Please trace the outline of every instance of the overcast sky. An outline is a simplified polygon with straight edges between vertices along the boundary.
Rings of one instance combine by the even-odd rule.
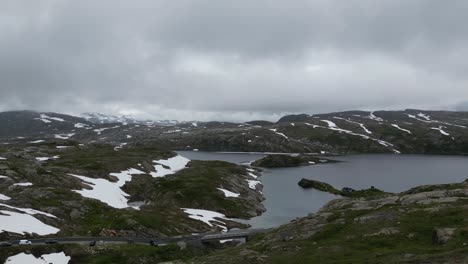
[[[70,113],[95,112],[132,115],[143,118],[193,120],[222,120],[275,119],[286,113],[314,113],[358,109],[402,109],[406,108],[451,109],[463,108],[468,100],[468,1],[414,0],[316,0],[269,1],[253,0],[179,0],[175,1],[141,0],[81,0],[77,1],[47,0],[1,0],[0,5],[0,110],[27,109]]]

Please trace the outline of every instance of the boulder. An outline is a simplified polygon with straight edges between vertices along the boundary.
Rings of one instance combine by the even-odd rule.
[[[455,233],[456,229],[454,228],[438,228],[433,231],[433,242],[437,244],[444,244],[448,242]]]

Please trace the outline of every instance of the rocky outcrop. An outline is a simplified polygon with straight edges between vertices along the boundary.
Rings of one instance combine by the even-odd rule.
[[[268,168],[292,167],[314,165],[320,163],[337,162],[332,160],[331,160],[314,156],[306,155],[297,155],[277,154],[273,154],[257,160],[251,164],[252,166]]]
[[[457,184],[436,185],[419,187],[403,193],[361,198],[344,198],[331,201],[318,212],[295,220],[290,223],[274,229],[255,240],[240,247],[219,252],[188,262],[209,264],[222,262],[226,264],[245,263],[247,256],[241,256],[239,252],[248,252],[248,259],[256,260],[260,263],[270,263],[279,259],[287,263],[301,263],[305,259],[312,263],[468,263],[468,255],[466,249],[466,220],[468,216],[465,192],[468,188],[468,182]],[[435,248],[427,249],[432,242]]]
[[[439,244],[444,244],[448,242],[454,235],[456,231],[456,228],[438,228],[434,230],[433,235],[433,242]]]
[[[305,189],[312,188],[317,190],[347,197],[365,197],[382,195],[386,193],[372,186],[368,189],[356,190],[345,186],[342,190],[338,190],[331,185],[327,183],[315,180],[308,179],[302,178],[298,183],[298,185]]]

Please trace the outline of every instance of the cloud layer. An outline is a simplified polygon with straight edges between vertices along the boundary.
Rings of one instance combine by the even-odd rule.
[[[201,0],[159,1],[142,0],[136,1],[91,0],[75,1],[46,0],[42,1],[7,0],[0,3],[0,110],[29,109],[75,113],[94,111],[151,118],[244,120],[261,118],[274,119],[285,113],[306,112],[310,113],[356,109],[393,109],[410,107],[441,108],[463,106],[468,99],[468,36],[467,19],[468,1],[406,0],[375,1],[371,0],[342,1],[326,0],[268,1],[264,0],[216,1]]]

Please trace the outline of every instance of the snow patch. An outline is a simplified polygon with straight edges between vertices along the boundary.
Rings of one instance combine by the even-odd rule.
[[[399,125],[395,124],[391,124],[391,126],[396,128],[409,134],[412,134],[411,131],[408,130],[403,128],[399,127]]]
[[[256,186],[259,184],[261,184],[261,182],[256,180],[245,180],[248,182],[249,188],[254,189],[252,190],[256,190]]]
[[[425,120],[430,121],[431,120],[428,115],[422,114],[424,113],[420,113],[416,115],[418,116],[425,119]]]
[[[227,226],[226,228],[225,223],[217,219],[227,220],[231,220],[228,218],[223,214],[217,212],[206,210],[201,209],[181,208],[189,217],[190,218],[201,221],[205,223],[211,227],[214,226],[220,227],[225,233],[227,230]]]
[[[0,210],[0,231],[12,232],[20,234],[31,233],[37,233],[38,235],[42,235],[55,234],[61,230],[43,223],[31,215],[41,214],[52,218],[56,218],[54,215],[40,211],[28,208],[20,208],[1,203],[0,202],[0,206],[15,210],[22,212],[23,213],[19,213],[5,210]]]
[[[46,161],[52,159],[57,159],[61,157],[57,155],[56,156],[50,157],[36,157],[36,160],[41,161]]]
[[[154,166],[156,171],[157,172],[153,172],[149,173],[155,178],[158,177],[163,177],[167,175],[176,173],[176,172],[185,168],[186,168],[186,166],[190,161],[190,160],[182,156],[178,155],[169,159],[155,160],[153,162],[158,164]]]
[[[406,114],[407,116],[411,118],[419,121],[428,123],[432,123],[432,121],[424,120],[419,118],[414,115],[410,114]]]
[[[40,114],[40,118],[36,118],[34,119],[39,120],[45,123],[49,123],[53,122],[51,120],[62,122],[66,121],[65,120],[61,118],[53,117],[48,116],[44,114]]]
[[[446,136],[450,136],[450,134],[442,129],[447,127],[439,126],[438,128],[432,127],[430,128],[433,130],[438,130],[442,135]]]
[[[54,227],[45,224],[31,215],[27,214],[18,213],[4,210],[0,210],[0,230],[2,231],[11,232],[24,235],[26,233],[35,233],[39,235],[45,235],[58,233],[60,230]],[[29,263],[27,262],[21,262],[24,263]]]
[[[337,117],[333,117],[336,119],[343,120],[347,122],[355,124],[360,125],[361,128],[368,134],[372,134],[372,132],[365,127],[364,124],[360,123],[350,120],[343,118]]]
[[[0,203],[0,206],[6,207],[12,209],[20,211],[27,214],[32,215],[38,214],[47,216],[52,218],[56,218],[57,217],[53,215],[48,213],[33,209],[27,208],[22,208],[11,206],[6,204]]]
[[[227,197],[239,197],[240,195],[239,193],[235,193],[225,189],[220,188],[216,188],[219,190],[223,192],[226,198]]]
[[[277,134],[278,135],[279,135],[287,139],[288,140],[290,139],[283,133],[277,132],[277,129],[268,129],[271,131]]]
[[[20,253],[16,255],[9,257],[5,262],[5,264],[26,264],[24,263],[31,264],[68,264],[72,257],[66,256],[64,252],[59,252],[61,253],[57,253],[45,254],[38,258],[34,257],[34,255],[30,254]]]
[[[56,146],[57,149],[63,149],[73,147],[71,146]]]
[[[30,182],[24,182],[22,183],[16,183],[12,185],[15,186],[23,186],[21,187],[31,186],[34,184]]]
[[[368,118],[372,120],[379,121],[377,122],[382,122],[385,121],[381,118],[374,115],[374,112],[370,112],[369,116],[366,118]]]
[[[115,127],[111,127],[96,129],[92,130],[97,133],[99,136],[103,131],[111,129],[119,128],[121,126],[113,126]]]
[[[136,169],[130,168],[130,169],[116,173],[111,173],[110,175],[115,177],[118,179],[117,182],[113,182],[100,178],[96,178],[98,179],[73,174],[69,174],[69,175],[80,179],[87,185],[92,189],[72,190],[78,193],[84,197],[95,199],[107,204],[112,207],[119,209],[127,208],[133,206],[129,206],[127,197],[130,195],[126,193],[121,189],[125,184],[126,182],[131,181],[132,175],[137,174],[144,174],[146,173]],[[137,206],[132,208],[139,209]]]
[[[37,141],[31,141],[27,143],[35,144],[44,142],[46,140],[35,140]]]
[[[53,136],[57,139],[68,139],[74,135],[76,134],[74,133],[71,133],[67,134],[56,134]]]
[[[81,123],[77,123],[73,125],[75,126],[73,127],[78,128],[88,128],[88,125]]]
[[[247,174],[255,179],[256,179],[258,178],[259,177],[254,174],[250,172]]]
[[[120,143],[118,146],[114,147],[114,151],[115,150],[117,151],[121,149],[129,143]]]
[[[363,137],[361,138],[372,140],[386,147],[391,148],[394,153],[400,154],[401,152],[395,149],[393,144],[390,143],[382,140],[378,139],[365,135],[357,133],[355,133],[351,131],[339,128],[334,122],[327,120],[320,120],[323,122],[327,123],[328,127],[319,126],[317,125],[313,125],[314,128],[323,128],[341,132],[356,136]]]
[[[0,200],[5,200],[3,201],[10,200],[11,200],[11,198],[5,195],[1,194],[0,195]]]

